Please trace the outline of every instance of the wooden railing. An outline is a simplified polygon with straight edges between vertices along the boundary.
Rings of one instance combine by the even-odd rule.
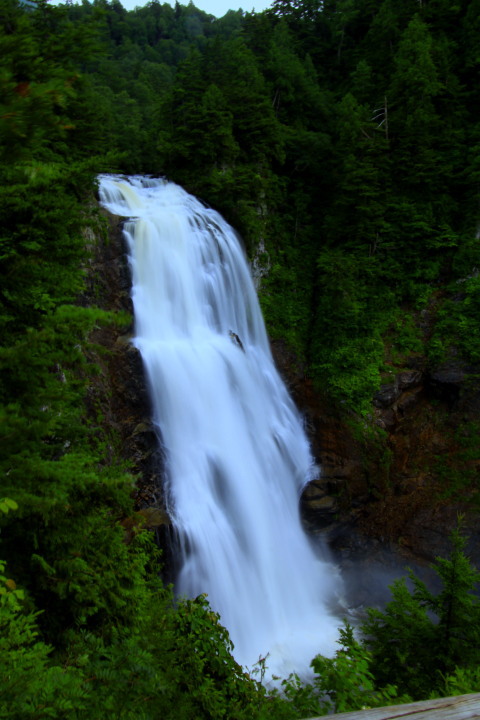
[[[469,720],[480,717],[480,693],[471,694],[398,705],[372,709],[335,714],[331,716],[332,720]],[[311,718],[308,720],[322,720],[319,718]]]

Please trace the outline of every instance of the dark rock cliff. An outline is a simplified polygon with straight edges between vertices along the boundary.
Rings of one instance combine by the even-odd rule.
[[[96,365],[97,371],[90,379],[87,395],[87,410],[105,430],[106,453],[124,459],[127,469],[135,479],[132,494],[139,517],[122,519],[127,541],[138,524],[156,531],[161,543],[166,547],[168,534],[168,518],[165,512],[162,491],[163,459],[152,417],[148,388],[140,353],[131,342],[133,330],[133,311],[130,295],[131,279],[126,246],[122,231],[122,219],[101,210],[101,231],[90,231],[87,238],[90,248],[90,261],[87,270],[87,286],[83,301],[106,310],[125,314],[127,325],[107,325],[94,330],[90,337],[92,344],[90,360]]]
[[[273,342],[273,350],[276,361],[300,410],[304,413],[315,457],[321,469],[321,476],[306,488],[302,498],[302,510],[307,528],[312,532],[321,532],[327,537],[333,549],[343,556],[387,553],[386,563],[395,555],[396,562],[427,564],[450,551],[449,535],[456,524],[459,513],[465,516],[465,528],[470,537],[468,550],[476,564],[480,566],[480,535],[477,529],[478,514],[474,488],[480,471],[480,452],[475,452],[480,424],[480,395],[477,370],[453,359],[432,369],[420,358],[411,358],[401,370],[392,369],[374,399],[374,426],[381,431],[366,438],[358,430],[358,426],[335,409],[329,400],[314,388],[302,369],[281,342]]]

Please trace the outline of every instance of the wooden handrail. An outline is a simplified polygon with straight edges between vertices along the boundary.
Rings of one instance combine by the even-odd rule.
[[[464,695],[418,702],[336,714],[329,716],[337,720],[471,720],[475,718],[480,718],[480,693]],[[320,718],[311,718],[308,720],[323,720]]]

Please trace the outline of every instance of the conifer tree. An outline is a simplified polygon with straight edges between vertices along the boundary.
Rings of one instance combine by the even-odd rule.
[[[436,596],[411,571],[409,575],[412,589],[408,588],[404,579],[395,582],[391,588],[393,598],[383,611],[370,608],[368,620],[362,627],[366,644],[373,656],[372,670],[378,683],[383,684],[394,679],[401,692],[406,692],[416,699],[427,697],[433,690],[441,693],[445,676],[454,672],[456,668],[474,668],[480,660],[480,601],[475,593],[480,577],[480,572],[473,567],[465,553],[466,541],[457,528],[451,535],[452,551],[448,558],[437,558],[433,567],[442,583],[442,590]]]

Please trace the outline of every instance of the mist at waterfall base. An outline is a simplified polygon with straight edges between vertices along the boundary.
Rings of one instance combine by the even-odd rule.
[[[141,177],[100,176],[100,201],[111,213],[128,218],[123,226],[130,254],[135,325],[134,343],[141,352],[151,391],[155,425],[166,457],[166,495],[169,511],[180,540],[180,566],[175,592],[192,598],[204,593],[231,635],[236,661],[250,668],[266,654],[268,673],[284,677],[294,670],[303,676],[316,653],[331,655],[335,651],[340,622],[331,611],[340,585],[334,567],[315,553],[302,528],[299,515],[299,500],[302,488],[316,473],[300,416],[274,366],[260,309],[246,259],[235,232],[220,215],[171,182]]]

